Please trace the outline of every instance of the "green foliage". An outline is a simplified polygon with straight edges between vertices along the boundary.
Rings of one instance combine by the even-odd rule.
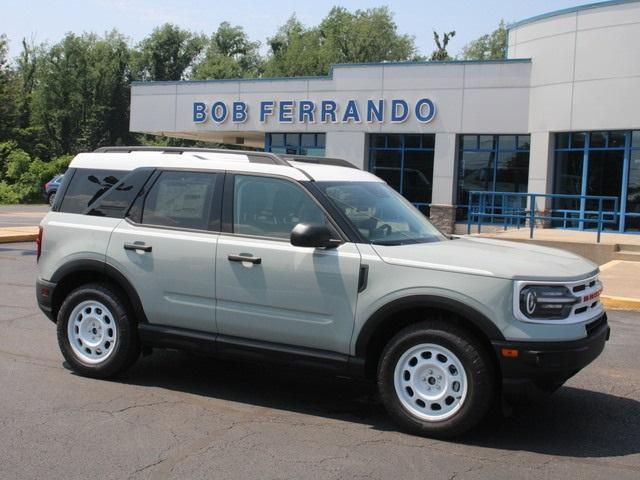
[[[16,85],[16,81],[15,74],[9,66],[7,57],[8,51],[8,40],[6,35],[0,35],[0,140],[8,137],[15,122],[16,106],[16,101],[17,97],[15,89]]]
[[[141,80],[179,80],[187,78],[191,67],[206,45],[206,37],[184,30],[177,26],[167,23],[156,29],[138,45],[138,49],[134,52],[133,61],[134,78]]]
[[[33,93],[31,123],[42,129],[42,139],[46,144],[49,157],[86,150],[92,150],[100,146],[114,144],[129,137],[128,126],[129,50],[125,38],[116,31],[101,37],[91,34],[75,35],[70,33],[61,41],[42,53],[38,58],[35,76],[38,87]]]
[[[241,26],[232,27],[228,22],[222,22],[213,34],[208,42],[203,59],[194,65],[192,75],[193,79],[222,79],[252,77],[257,77],[261,74],[262,62],[259,52],[259,42],[251,42]]]
[[[447,32],[443,33],[442,40],[440,38],[439,34],[435,31],[433,31],[434,41],[436,45],[436,50],[434,50],[431,56],[430,61],[444,61],[453,59],[449,55],[447,51],[447,47],[450,39],[454,37],[456,33],[455,31]]]
[[[147,144],[182,146],[220,146],[190,140],[129,133],[130,82],[134,80],[218,79],[260,77],[326,75],[331,64],[415,60],[420,59],[412,36],[399,33],[388,7],[351,11],[335,6],[317,26],[306,27],[294,15],[267,41],[268,53],[263,57],[260,53],[260,43],[251,40],[242,27],[223,22],[209,35],[189,31],[172,24],[162,25],[136,45],[115,30],[101,35],[90,33],[77,34],[69,33],[55,44],[35,44],[22,39],[20,53],[12,60],[7,58],[9,39],[0,32],[0,202],[42,201],[42,185],[53,176],[65,170],[71,155],[108,145]],[[447,34],[439,48],[446,55]]]
[[[330,64],[414,60],[419,59],[413,37],[399,34],[388,7],[383,7],[357,11],[352,13],[341,7],[334,7],[323,21],[317,27],[307,28],[293,15],[268,41],[270,52],[264,68],[264,76],[286,76],[327,75]]]
[[[505,59],[507,55],[507,29],[504,20],[501,20],[497,29],[491,33],[484,35],[464,46],[462,50],[462,58],[466,60],[498,60]]]

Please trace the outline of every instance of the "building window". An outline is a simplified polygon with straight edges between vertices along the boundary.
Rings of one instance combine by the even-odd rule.
[[[603,226],[608,229],[621,231],[640,231],[640,131],[593,131],[591,132],[571,132],[557,133],[555,137],[555,160],[554,193],[559,194],[608,196],[618,197],[618,209],[614,218],[610,215],[604,217],[615,222]],[[564,216],[569,220],[556,222],[554,226],[593,229],[598,225],[589,222],[581,224],[573,218],[596,218],[598,210],[598,200],[555,199],[553,207],[555,216]],[[603,203],[603,209],[610,212],[614,205],[609,201]]]
[[[266,133],[265,138],[265,152],[284,153],[294,155],[325,156],[325,144],[326,134],[322,133]]]
[[[530,145],[530,135],[459,135],[459,155],[457,181],[457,220],[466,219],[469,203],[469,191],[520,192],[527,192],[528,180]],[[494,212],[499,213],[496,205]]]
[[[369,170],[384,180],[428,216],[429,208],[432,197],[432,190],[434,155],[435,134],[372,134],[369,138]]]

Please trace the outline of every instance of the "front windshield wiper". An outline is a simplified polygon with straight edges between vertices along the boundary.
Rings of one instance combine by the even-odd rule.
[[[374,240],[370,242],[370,243],[374,245],[391,246],[397,246],[405,244],[401,241],[395,240]]]
[[[432,243],[440,241],[437,237],[417,237],[415,238],[411,238],[399,240],[384,240],[382,239],[369,242],[374,245],[393,246],[426,243]]]

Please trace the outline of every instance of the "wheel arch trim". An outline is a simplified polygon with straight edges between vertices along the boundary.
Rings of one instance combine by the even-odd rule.
[[[434,308],[450,312],[459,316],[479,330],[490,340],[504,340],[504,336],[497,326],[485,315],[474,308],[460,301],[436,295],[410,295],[392,301],[381,307],[368,318],[359,331],[355,345],[355,358],[366,358],[368,345],[378,330],[396,314],[404,310],[419,308]]]
[[[79,274],[89,274],[94,273],[103,278],[99,279],[107,279],[113,282],[122,289],[127,296],[130,302],[139,323],[148,323],[140,298],[131,281],[119,270],[113,266],[105,262],[94,259],[74,259],[58,268],[51,277],[50,282],[58,286],[60,282],[72,275]]]

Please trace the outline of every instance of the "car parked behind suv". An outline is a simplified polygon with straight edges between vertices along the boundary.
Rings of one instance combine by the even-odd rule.
[[[51,207],[54,204],[57,192],[62,181],[64,175],[56,175],[48,182],[44,184],[44,192],[43,194],[45,199]]]
[[[42,220],[38,242],[37,299],[41,309],[57,326],[58,343],[67,362],[79,374],[102,379],[117,375],[136,361],[143,349],[172,348],[256,362],[268,361],[314,368],[375,381],[386,409],[402,428],[419,434],[440,437],[460,434],[478,423],[497,399],[527,391],[552,392],[601,353],[610,332],[599,296],[601,289],[597,266],[573,253],[530,245],[477,238],[447,239],[413,206],[382,180],[341,160],[200,149],[114,147],[77,155],[65,175],[50,213]]]

